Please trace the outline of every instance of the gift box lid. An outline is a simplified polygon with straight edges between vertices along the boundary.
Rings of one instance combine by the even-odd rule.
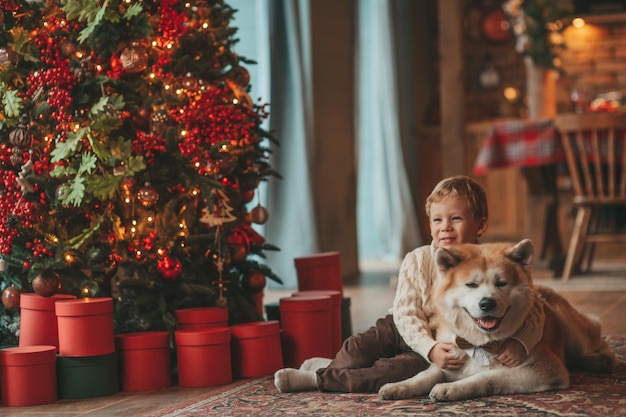
[[[271,320],[269,321],[262,321],[238,324],[230,327],[233,339],[241,339],[263,337],[278,334],[280,333],[280,325],[278,320]]]
[[[340,256],[339,252],[333,251],[335,252],[327,252],[314,254],[302,257],[294,258],[295,268],[305,268],[325,266],[336,265],[340,263]]]
[[[146,332],[140,332],[120,334],[116,335],[115,338],[118,349],[125,350],[152,349],[161,348],[169,348],[170,342],[170,336],[169,332],[163,331],[150,331]]]
[[[76,296],[68,294],[55,294],[49,297],[44,297],[34,293],[22,293],[20,296],[20,307],[24,309],[34,310],[51,311],[55,311],[55,302],[62,300],[67,300],[76,299]]]
[[[229,343],[231,338],[231,330],[227,327],[218,327],[214,328],[210,328],[195,330],[179,330],[175,331],[175,340],[177,345],[186,346],[193,346],[212,345]]]
[[[96,298],[83,298],[72,300],[65,300],[55,303],[56,316],[83,316],[108,314],[113,312],[113,305],[112,298],[108,297],[98,297]]]
[[[313,311],[330,310],[332,305],[330,296],[303,296],[282,298],[279,300],[280,304],[280,311]]]
[[[45,364],[55,362],[56,358],[56,346],[38,345],[33,346],[17,347],[7,348],[0,350],[0,366],[28,366]]]
[[[184,323],[196,323],[219,322],[228,322],[228,309],[217,307],[200,307],[196,308],[191,308],[174,310],[177,322]]]
[[[292,294],[293,297],[312,296],[329,296],[331,299],[331,304],[335,306],[341,304],[343,296],[340,291],[330,290],[305,290],[303,291],[297,291]]]

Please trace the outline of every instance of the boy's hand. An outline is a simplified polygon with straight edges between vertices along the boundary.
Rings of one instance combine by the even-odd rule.
[[[506,340],[503,346],[501,351],[496,358],[500,362],[504,365],[510,367],[514,367],[519,365],[525,361],[527,357],[526,351],[523,345],[518,340],[510,338]]]
[[[438,342],[431,350],[428,358],[442,369],[451,370],[458,370],[462,368],[467,358],[467,357],[463,352],[456,349],[454,344],[449,343]]]

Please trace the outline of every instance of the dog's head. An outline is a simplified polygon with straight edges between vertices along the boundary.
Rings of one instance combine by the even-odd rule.
[[[483,345],[491,341],[502,341],[512,336],[522,324],[534,303],[534,289],[531,275],[533,248],[531,241],[526,239],[516,244],[490,243],[480,245],[460,244],[447,249],[441,247],[435,251],[435,259],[438,269],[438,278],[434,294],[435,303],[442,317],[457,334],[476,346]]]

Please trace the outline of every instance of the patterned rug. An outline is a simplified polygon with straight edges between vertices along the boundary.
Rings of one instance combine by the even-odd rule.
[[[199,398],[171,409],[164,410],[154,417],[229,416],[317,416],[323,415],[342,416],[379,416],[383,415],[440,416],[475,416],[479,415],[500,416],[611,416],[626,415],[626,335],[606,336],[621,362],[617,371],[611,374],[572,374],[570,389],[533,394],[506,396],[495,396],[459,402],[435,402],[424,398],[396,401],[382,401],[374,394],[350,394],[307,392],[281,394],[274,386],[272,377],[241,381],[220,391],[213,391],[204,398]]]

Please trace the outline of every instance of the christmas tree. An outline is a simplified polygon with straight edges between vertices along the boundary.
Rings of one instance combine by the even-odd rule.
[[[262,319],[255,299],[264,287],[266,277],[281,282],[264,262],[264,251],[277,250],[250,226],[267,221],[267,210],[257,201],[259,183],[278,176],[268,161],[276,141],[261,125],[268,115],[267,104],[254,103],[249,96],[250,77],[244,66],[254,63],[234,53],[236,28],[229,26],[236,11],[220,0],[48,0],[44,1],[0,0],[0,284],[4,308],[0,317],[0,344],[15,343],[19,320],[19,292],[34,292],[47,297],[58,291],[84,297],[113,296],[115,332],[173,329],[175,309],[204,306],[229,308],[230,323]]]

